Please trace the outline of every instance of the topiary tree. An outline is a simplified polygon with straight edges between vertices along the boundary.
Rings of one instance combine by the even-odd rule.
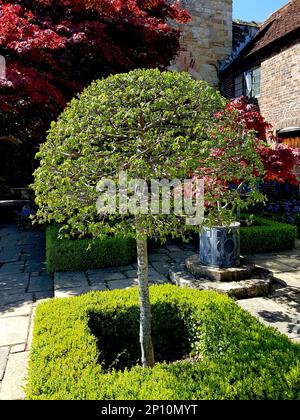
[[[203,82],[193,80],[187,73],[163,72],[156,70],[136,70],[127,74],[120,74],[95,82],[76,99],[72,100],[57,122],[53,122],[46,143],[42,145],[38,157],[42,163],[36,171],[34,187],[38,207],[37,220],[43,223],[56,221],[62,225],[61,235],[91,236],[96,237],[124,233],[133,235],[137,241],[139,292],[141,308],[140,336],[143,366],[154,366],[154,355],[151,337],[151,312],[149,299],[147,237],[157,237],[163,240],[169,235],[184,237],[190,228],[185,217],[193,215],[194,208],[181,209],[182,190],[192,206],[200,205],[192,183],[181,184],[187,178],[192,177],[200,163],[226,180],[243,178],[249,187],[254,187],[261,166],[255,147],[255,137],[240,125],[234,123],[235,115],[226,112],[226,101],[219,93]],[[147,199],[152,198],[153,190],[149,191],[149,185],[156,185],[153,180],[176,180],[165,196],[154,203],[157,211],[150,212]],[[223,197],[227,195],[230,205],[221,212],[229,221],[236,207],[241,205],[240,196],[229,190],[222,191]],[[205,192],[205,200],[214,200],[209,187]],[[240,161],[233,158],[241,154],[248,165],[240,165]],[[215,151],[224,148],[221,159],[217,159]],[[129,184],[127,194],[124,179],[125,172]],[[165,211],[164,204],[171,202],[170,211]],[[205,222],[209,222],[211,213],[208,209]],[[224,164],[227,160],[227,171],[224,171]],[[257,199],[257,195],[253,193],[252,199]],[[215,217],[212,210],[211,217]]]

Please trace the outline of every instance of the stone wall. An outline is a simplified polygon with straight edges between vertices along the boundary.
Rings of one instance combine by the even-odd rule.
[[[277,53],[261,61],[261,94],[259,100],[259,106],[262,114],[273,126],[277,130],[293,126],[300,126],[300,44],[299,40]]]
[[[230,55],[232,48],[232,0],[183,0],[182,4],[190,13],[192,17],[192,21],[188,24],[183,26],[181,41],[181,51],[172,67],[180,71],[188,71],[197,79],[201,79],[206,81],[214,87],[219,87],[218,69],[219,61]]]

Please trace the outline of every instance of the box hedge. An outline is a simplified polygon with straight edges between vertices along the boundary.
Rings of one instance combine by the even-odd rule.
[[[253,225],[241,227],[241,252],[244,254],[252,254],[273,252],[293,249],[297,235],[297,229],[296,227],[269,219],[253,216]]]
[[[80,271],[98,268],[126,265],[136,261],[136,246],[134,238],[120,236],[108,237],[104,239],[80,239],[76,240],[62,239],[58,239],[59,227],[55,225],[47,228],[46,235],[46,256],[47,270],[50,274],[61,271]],[[255,216],[253,219],[254,224],[247,226],[241,228],[241,252],[244,254],[252,254],[273,252],[293,249],[297,235],[297,227],[264,218]],[[199,242],[197,237],[194,242]]]
[[[26,399],[34,400],[154,400],[249,399],[300,399],[300,346],[291,342],[277,331],[267,327],[237,306],[233,300],[213,292],[182,289],[169,285],[151,287],[150,291],[153,315],[153,339],[157,363],[153,369],[143,369],[136,365],[139,357],[138,327],[139,323],[138,288],[108,292],[95,292],[75,298],[52,300],[41,304],[37,307],[26,391]]]
[[[104,239],[58,239],[59,227],[54,225],[47,228],[46,233],[46,260],[47,270],[49,274],[62,271],[79,271],[97,268],[126,265],[136,261],[136,247],[134,239],[121,236],[108,237]]]
[[[295,217],[294,225],[296,226],[297,230],[297,237],[300,238],[300,213],[298,213]]]

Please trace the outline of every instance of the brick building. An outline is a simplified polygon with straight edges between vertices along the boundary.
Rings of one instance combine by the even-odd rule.
[[[237,28],[233,32],[239,38],[234,40],[234,47],[230,56],[220,64],[220,71],[221,87],[223,94],[229,98],[245,95],[256,104],[264,117],[272,124],[278,135],[282,137],[285,143],[294,147],[300,148],[300,0],[292,0],[273,14],[259,27],[253,23],[234,23]]]

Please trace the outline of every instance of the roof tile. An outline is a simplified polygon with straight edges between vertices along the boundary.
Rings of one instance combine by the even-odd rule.
[[[272,43],[284,37],[294,31],[300,28],[300,0],[290,0],[287,4],[278,10],[269,17],[261,26],[259,31],[253,40],[252,43],[251,49],[247,51],[247,56],[251,55]]]

